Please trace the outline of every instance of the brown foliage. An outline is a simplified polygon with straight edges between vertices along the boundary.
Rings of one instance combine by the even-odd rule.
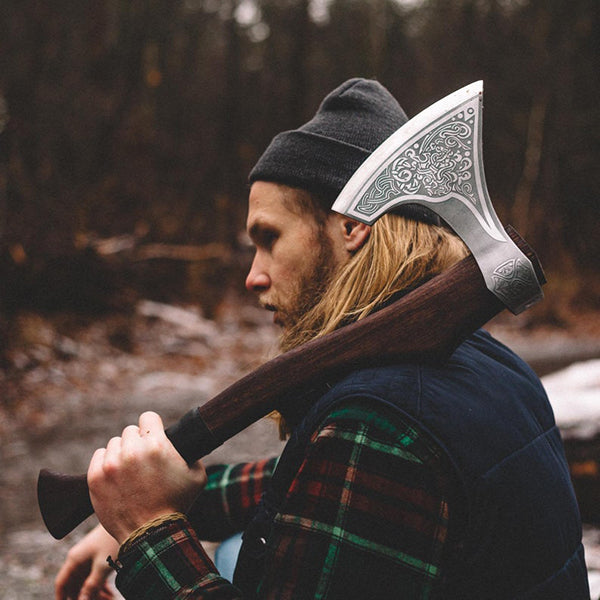
[[[77,242],[83,237],[137,236],[147,244],[205,245],[214,242],[239,251],[238,235],[244,225],[247,172],[273,134],[308,119],[324,94],[348,76],[375,76],[387,85],[411,114],[471,80],[485,79],[486,103],[484,128],[486,168],[490,190],[502,219],[523,230],[549,272],[597,272],[598,241],[597,222],[599,91],[596,41],[600,36],[600,5],[594,0],[533,0],[512,3],[498,0],[426,0],[411,10],[392,0],[338,0],[329,4],[328,14],[314,15],[307,0],[232,2],[153,0],[75,2],[23,0],[4,0],[0,9],[0,277],[0,312],[23,307],[102,309],[125,306],[140,295],[175,297],[216,279],[222,287],[240,283],[240,268],[214,258],[191,267],[189,261],[111,262]]]

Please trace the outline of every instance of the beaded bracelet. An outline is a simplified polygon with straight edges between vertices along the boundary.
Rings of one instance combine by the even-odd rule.
[[[133,543],[146,533],[150,529],[166,523],[184,519],[186,518],[184,514],[179,512],[175,512],[160,516],[147,522],[131,533],[128,537],[121,545],[119,551],[119,556],[129,550]]]

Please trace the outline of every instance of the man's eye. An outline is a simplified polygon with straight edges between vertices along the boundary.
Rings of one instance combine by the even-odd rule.
[[[272,248],[278,237],[275,231],[264,231],[262,237],[261,242],[263,246],[268,249]]]

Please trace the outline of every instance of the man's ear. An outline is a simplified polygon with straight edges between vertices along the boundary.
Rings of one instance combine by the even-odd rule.
[[[371,229],[370,226],[350,218],[343,216],[341,220],[343,228],[343,236],[345,247],[347,251],[353,253],[359,250],[365,244],[369,237]]]

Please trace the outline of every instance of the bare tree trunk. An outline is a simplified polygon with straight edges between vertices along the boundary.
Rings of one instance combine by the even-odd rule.
[[[381,72],[384,61],[386,46],[386,4],[387,0],[373,0],[370,9],[369,30],[370,64],[371,74],[375,75]]]
[[[549,94],[548,90],[542,90],[533,100],[529,118],[523,168],[517,187],[511,215],[513,224],[521,234],[526,236],[529,225],[530,209],[534,187],[539,177],[544,135],[544,130],[549,99]]]
[[[293,32],[292,48],[290,60],[291,81],[290,112],[291,123],[300,123],[305,119],[305,115],[307,88],[309,79],[307,71],[307,61],[310,43],[310,31],[309,4],[308,0],[300,0],[294,8],[295,18],[295,22]]]
[[[2,93],[0,91],[0,250],[2,246],[7,227],[7,197],[8,175],[8,168],[7,166],[9,158],[8,141],[8,125],[9,117],[7,104]]]

